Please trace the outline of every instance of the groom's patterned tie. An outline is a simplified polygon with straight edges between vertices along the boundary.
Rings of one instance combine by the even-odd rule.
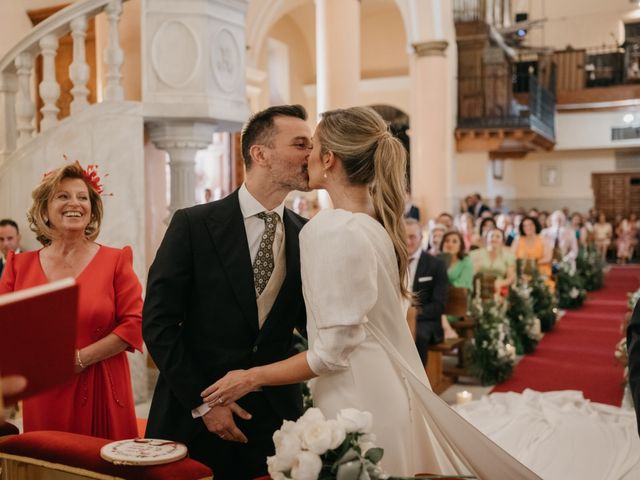
[[[266,286],[273,271],[274,267],[273,246],[278,218],[278,214],[274,212],[270,213],[262,212],[255,216],[265,221],[265,230],[262,236],[257,254],[253,264],[254,285],[259,296]]]

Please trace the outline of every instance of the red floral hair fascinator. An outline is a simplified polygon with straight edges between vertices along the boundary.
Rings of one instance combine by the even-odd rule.
[[[86,169],[81,166],[80,162],[76,159],[75,163],[82,171],[83,176],[86,181],[90,184],[92,189],[98,194],[102,196],[113,196],[113,193],[105,194],[104,192],[104,188],[101,183],[101,178],[98,174],[98,164],[89,164]],[[52,174],[54,172],[46,172],[43,176],[43,180]],[[69,161],[66,155],[63,155],[65,161]],[[103,178],[109,175],[108,173],[103,175]]]

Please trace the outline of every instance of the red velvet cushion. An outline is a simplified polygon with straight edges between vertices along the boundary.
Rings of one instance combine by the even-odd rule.
[[[143,467],[115,465],[100,458],[100,448],[111,441],[104,439],[71,433],[54,431],[37,431],[15,436],[0,442],[0,452],[13,455],[27,457],[70,466],[130,480],[197,480],[213,476],[211,470],[197,461],[187,458],[169,464]]]

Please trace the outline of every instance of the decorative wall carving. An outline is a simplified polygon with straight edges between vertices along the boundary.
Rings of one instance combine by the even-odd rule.
[[[163,22],[158,28],[153,36],[151,43],[151,61],[154,72],[163,83],[172,88],[181,88],[187,85],[193,80],[199,69],[202,49],[196,33],[193,28],[183,21],[170,19]]]
[[[240,50],[237,42],[232,32],[229,29],[223,28],[217,32],[212,42],[211,57],[211,67],[215,78],[220,87],[224,92],[231,93],[238,90],[239,83],[239,77],[242,65],[241,64]]]

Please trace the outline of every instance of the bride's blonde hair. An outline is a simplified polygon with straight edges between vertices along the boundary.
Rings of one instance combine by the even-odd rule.
[[[321,147],[321,155],[331,151],[341,161],[349,182],[355,185],[369,185],[377,218],[388,232],[393,244],[399,270],[400,282],[400,291],[405,298],[410,296],[406,283],[408,258],[403,218],[404,206],[404,194],[406,186],[406,151],[401,142],[390,133],[387,125],[383,118],[371,108],[363,107],[353,107],[324,112],[316,130]]]

